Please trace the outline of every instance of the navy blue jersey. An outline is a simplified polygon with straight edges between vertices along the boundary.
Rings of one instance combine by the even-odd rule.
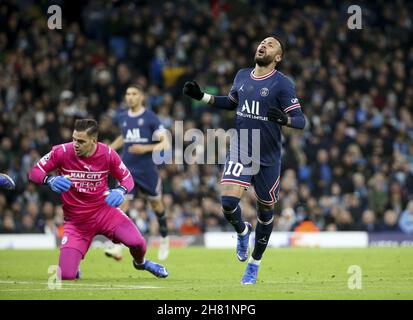
[[[287,113],[293,110],[299,111],[301,107],[296,96],[294,83],[283,74],[275,69],[266,75],[259,77],[253,76],[253,68],[240,69],[235,77],[233,85],[228,96],[230,100],[237,104],[236,128],[239,141],[238,146],[231,144],[230,151],[231,157],[237,157],[241,156],[252,157],[252,161],[265,166],[271,166],[276,164],[280,161],[282,144],[281,137],[281,127],[276,123],[268,120],[267,113],[270,107],[275,107]],[[252,129],[259,129],[260,143],[260,155],[259,159],[253,156],[253,149],[259,146],[253,145],[252,134]],[[248,140],[242,140],[243,135],[240,132],[241,129],[248,129]]]
[[[124,143],[123,150],[121,156],[124,163],[134,176],[135,175],[153,169],[155,166],[152,157],[152,152],[141,154],[128,153],[129,146],[136,144],[154,144],[159,142],[159,140],[152,140],[153,134],[155,131],[163,129],[163,126],[157,116],[153,111],[144,108],[144,111],[137,115],[131,115],[128,110],[122,111],[116,115],[115,121],[121,129]]]

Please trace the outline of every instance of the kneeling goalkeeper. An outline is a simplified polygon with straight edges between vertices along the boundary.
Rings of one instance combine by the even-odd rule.
[[[62,280],[72,280],[79,277],[79,262],[84,258],[95,235],[102,234],[117,243],[122,243],[128,247],[133,258],[133,266],[139,270],[146,270],[158,277],[164,278],[168,276],[168,271],[162,266],[145,259],[146,247],[146,242],[134,223],[118,207],[124,200],[124,195],[134,187],[134,183],[129,171],[115,151],[104,144],[98,142],[98,123],[94,120],[88,119],[76,120],[73,135],[73,142],[55,146],[34,166],[29,174],[29,180],[39,184],[45,183],[55,192],[61,194],[64,214],[64,233],[60,250],[59,264]],[[109,173],[120,183],[117,188],[109,190],[107,181]],[[46,174],[56,169],[57,176],[50,176]]]

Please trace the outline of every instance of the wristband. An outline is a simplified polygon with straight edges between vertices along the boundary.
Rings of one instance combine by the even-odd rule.
[[[120,189],[125,193],[123,194],[127,194],[128,190],[127,191],[126,187],[122,186],[118,186],[117,189]]]
[[[44,179],[43,180],[43,184],[47,184],[48,182],[48,180],[51,176],[46,175]]]
[[[201,101],[207,104],[208,104],[211,99],[212,96],[210,94],[206,93],[205,92],[201,100]]]

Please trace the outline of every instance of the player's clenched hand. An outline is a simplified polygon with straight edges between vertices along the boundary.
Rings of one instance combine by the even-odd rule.
[[[117,207],[121,205],[123,202],[124,201],[125,189],[121,187],[119,187],[115,189],[111,189],[108,193],[107,197],[105,198],[105,202],[109,205],[113,207]]]
[[[70,180],[63,176],[52,176],[47,178],[46,182],[53,191],[59,193],[65,192],[69,190],[72,184],[72,182]]]
[[[132,146],[128,147],[128,152],[131,153],[138,154],[142,154],[148,152],[147,146],[146,145],[138,144],[133,144]]]
[[[187,95],[194,99],[199,100],[201,100],[202,99],[204,94],[201,90],[199,86],[196,81],[189,81],[184,84],[183,90],[183,94]]]
[[[269,120],[277,123],[280,125],[284,125],[284,126],[288,124],[288,117],[284,112],[279,109],[275,107],[271,107],[268,111],[267,116]]]

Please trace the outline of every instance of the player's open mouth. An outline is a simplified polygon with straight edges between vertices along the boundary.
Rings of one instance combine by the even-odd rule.
[[[264,55],[265,54],[265,50],[261,49],[259,50],[258,51],[258,55]]]

